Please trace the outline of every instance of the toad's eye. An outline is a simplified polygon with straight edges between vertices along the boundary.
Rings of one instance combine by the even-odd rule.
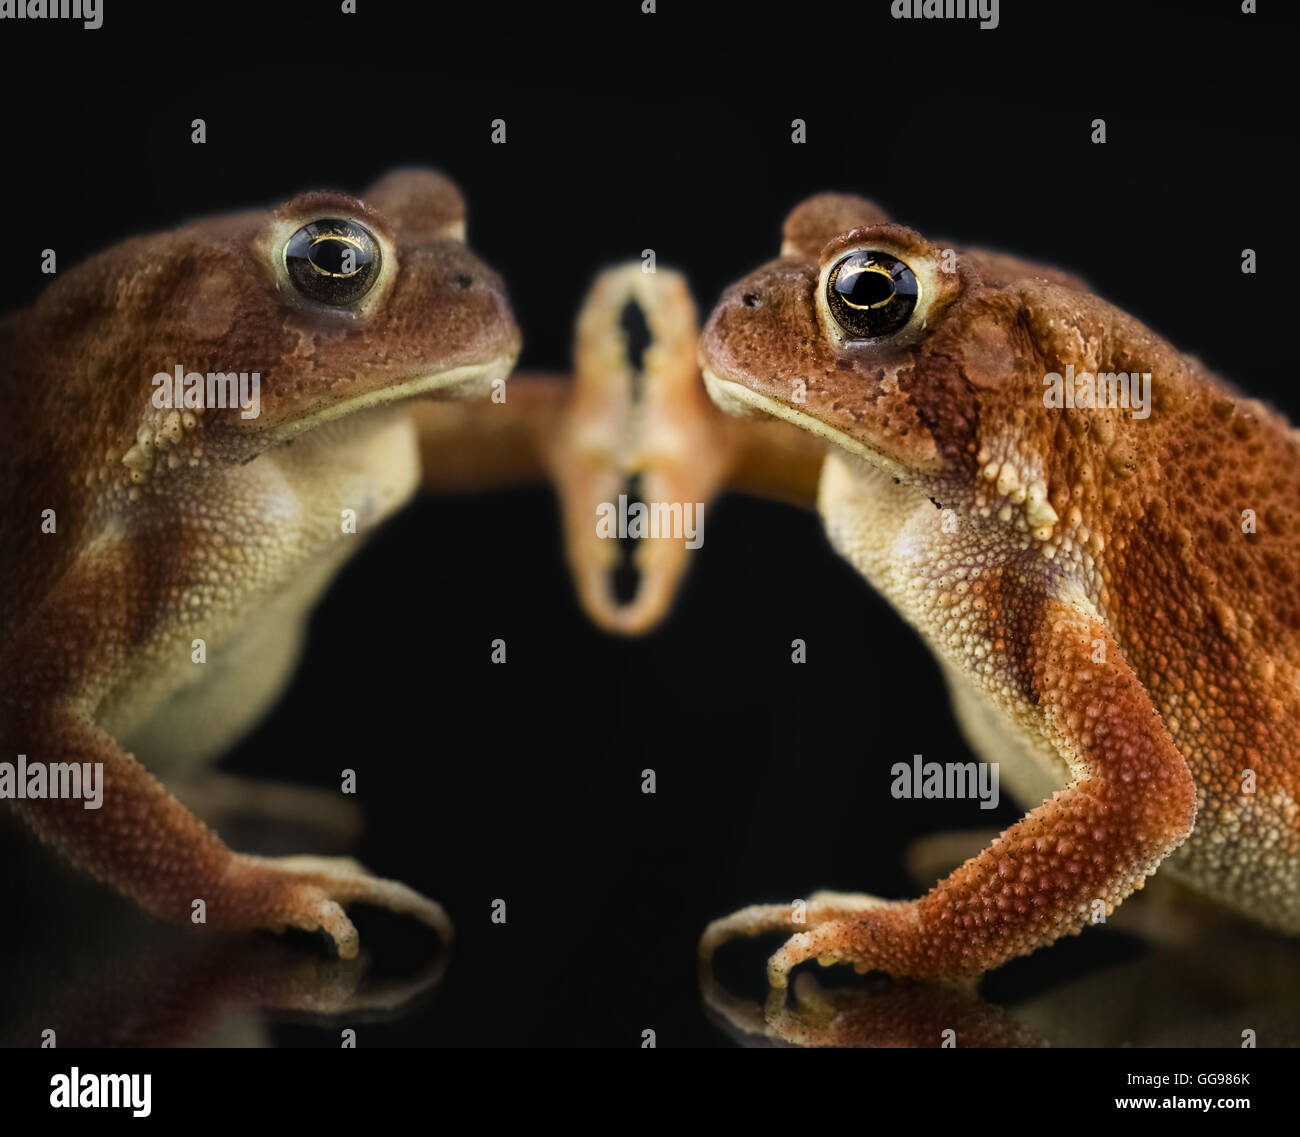
[[[826,286],[826,300],[831,313],[842,329],[853,339],[872,339],[892,334],[906,325],[916,305],[919,289],[917,278],[907,264],[889,254],[880,251],[862,250],[843,257],[830,271]]]
[[[284,262],[289,278],[300,293],[314,302],[333,307],[349,307],[361,299],[374,285],[380,275],[381,255],[379,244],[371,233],[352,220],[326,218],[313,221],[299,228],[287,242],[284,251]]]

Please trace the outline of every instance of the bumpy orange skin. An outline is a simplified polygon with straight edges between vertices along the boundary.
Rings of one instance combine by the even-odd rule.
[[[732,412],[772,414],[825,438],[830,446],[818,502],[832,542],[924,637],[944,666],[960,721],[981,757],[1010,765],[1025,805],[1042,804],[918,902],[883,905],[861,897],[815,905],[803,931],[780,909],[750,909],[709,929],[706,954],[728,934],[784,925],[799,932],[772,962],[774,982],[802,959],[819,955],[926,979],[971,976],[1079,929],[1128,895],[1160,865],[1225,904],[1284,932],[1300,933],[1300,537],[1300,437],[1279,414],[1237,392],[1069,275],[989,252],[951,248],[887,221],[872,203],[827,194],[802,204],[787,221],[784,255],[725,292],[702,336],[701,360],[713,397]],[[853,342],[837,327],[821,293],[828,270],[844,253],[879,248],[907,261],[923,281],[924,311],[896,336]],[[1133,408],[1047,405],[1044,379],[1070,365],[1079,373],[1150,372],[1150,417],[1134,417]]]

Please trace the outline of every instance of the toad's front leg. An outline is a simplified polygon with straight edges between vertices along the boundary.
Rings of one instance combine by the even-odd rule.
[[[445,943],[451,939],[451,925],[441,907],[403,884],[370,876],[355,862],[339,858],[296,857],[280,859],[252,857],[233,852],[106,732],[73,706],[63,705],[11,719],[12,736],[23,740],[28,764],[78,763],[83,770],[102,764],[102,780],[96,780],[95,801],[86,797],[31,797],[14,802],[24,820],[66,860],[116,889],[156,916],[173,923],[201,922],[208,927],[235,930],[322,930],[333,939],[341,958],[353,958],[359,949],[357,931],[343,909],[358,901],[412,916],[436,930]]]
[[[826,894],[812,897],[807,906],[758,906],[711,925],[700,944],[706,957],[725,939],[780,928],[796,932],[769,961],[769,983],[782,988],[791,969],[810,958],[920,979],[967,979],[1084,928],[1099,901],[1108,913],[1135,889],[1191,833],[1196,811],[1196,787],[1187,763],[1174,745],[1145,690],[1106,628],[1073,606],[1047,601],[1015,671],[1027,702],[1037,708],[1041,728],[1074,772],[1074,782],[1039,806],[916,902],[888,902]]]

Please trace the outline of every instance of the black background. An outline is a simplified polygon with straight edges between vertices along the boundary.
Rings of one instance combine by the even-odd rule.
[[[689,276],[703,315],[726,284],[776,253],[783,215],[806,194],[830,188],[865,193],[925,235],[996,248],[1068,269],[1248,392],[1271,399],[1295,420],[1289,157],[1293,148],[1282,25],[1171,5],[1003,3],[999,30],[890,21],[886,1],[784,7],[666,3],[645,17],[634,0],[567,6],[400,7],[361,0],[361,15],[342,18],[333,3],[150,9],[107,1],[104,29],[3,26],[7,218],[5,311],[40,291],[39,250],[56,247],[62,268],[123,237],[217,211],[277,203],[306,188],[358,191],[397,164],[437,165],[458,180],[470,204],[469,244],[505,277],[525,339],[521,369],[565,369],[575,313],[594,271],[647,249]],[[707,921],[753,901],[794,899],[820,886],[910,897],[900,853],[914,834],[1016,820],[1008,801],[992,816],[969,802],[898,802],[889,797],[889,765],[917,753],[942,762],[967,756],[927,649],[828,547],[815,516],[769,503],[727,497],[713,508],[686,587],[668,624],[640,642],[602,636],[581,617],[564,571],[553,495],[540,486],[478,497],[421,499],[396,519],[350,564],[315,614],[307,658],[282,705],[224,764],[251,774],[332,788],[342,766],[357,768],[368,825],[358,859],[442,901],[458,927],[451,969],[434,996],[407,1017],[365,1027],[364,1045],[634,1045],[652,1027],[661,1046],[727,1042],[702,1011],[695,983],[695,942]],[[1007,1001],[1131,949],[1104,929],[1004,968],[989,993]],[[278,1043],[337,1046],[337,1031],[278,1024]],[[361,925],[377,955],[407,932],[378,916]],[[741,989],[760,992],[762,950],[750,954]],[[489,663],[492,638],[508,641],[509,664]],[[1244,247],[1259,252],[1258,275],[1239,272]],[[207,145],[190,144],[192,118],[207,120]],[[790,664],[792,638],[808,641],[808,663]],[[1090,144],[1093,118],[1107,119],[1108,144]],[[507,119],[508,144],[490,144],[494,117]],[[807,120],[807,144],[790,144],[793,117]],[[639,792],[644,768],[658,772],[657,795]],[[505,926],[489,922],[495,898],[508,903]]]

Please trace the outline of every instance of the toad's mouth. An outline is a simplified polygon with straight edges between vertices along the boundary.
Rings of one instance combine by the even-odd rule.
[[[891,457],[827,424],[812,415],[769,397],[757,393],[743,384],[720,376],[704,365],[702,372],[706,388],[716,405],[729,414],[743,416],[760,413],[785,421],[834,445],[854,456],[859,457],[894,477],[902,479],[909,475],[908,469]]]
[[[496,381],[505,379],[512,370],[517,357],[514,353],[499,356],[487,362],[465,365],[388,384],[359,394],[343,397],[276,424],[268,428],[266,437],[270,444],[283,443],[337,420],[389,405],[431,395],[447,399],[467,399],[488,395]]]

